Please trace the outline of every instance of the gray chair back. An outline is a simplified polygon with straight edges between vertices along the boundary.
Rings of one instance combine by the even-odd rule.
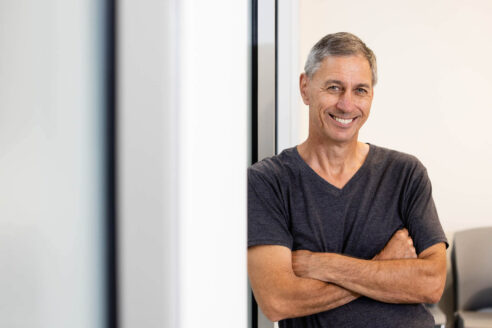
[[[472,311],[492,307],[492,227],[484,227],[462,231],[455,233],[452,255],[452,260],[456,297],[456,311]]]

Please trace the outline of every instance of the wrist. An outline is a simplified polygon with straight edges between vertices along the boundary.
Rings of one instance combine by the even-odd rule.
[[[315,263],[316,263],[313,267],[312,273],[311,274],[312,278],[327,282],[332,282],[333,276],[333,262],[336,254],[332,253],[317,253],[317,258],[316,256]]]

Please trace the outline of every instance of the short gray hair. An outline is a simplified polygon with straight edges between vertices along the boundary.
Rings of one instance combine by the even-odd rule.
[[[362,55],[368,60],[372,73],[372,81],[373,87],[377,82],[377,67],[376,58],[372,50],[366,46],[364,42],[356,36],[347,32],[337,32],[339,33],[329,34],[325,36],[314,45],[309,54],[304,69],[306,74],[310,79],[319,68],[323,60],[328,56],[339,56]]]

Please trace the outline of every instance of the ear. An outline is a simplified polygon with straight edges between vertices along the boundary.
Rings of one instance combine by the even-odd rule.
[[[309,101],[308,90],[309,79],[305,72],[300,75],[299,82],[299,84],[301,96],[305,105],[309,105]]]

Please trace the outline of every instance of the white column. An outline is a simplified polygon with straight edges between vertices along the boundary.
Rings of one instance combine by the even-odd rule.
[[[249,10],[247,1],[205,1],[191,0],[159,2],[122,0],[120,6],[120,166],[120,223],[121,327],[247,327],[246,233],[246,188],[248,104],[248,28]]]
[[[283,1],[278,1],[277,16],[277,87],[277,147],[278,153],[287,148],[297,145],[300,141],[300,122],[302,118],[300,107],[299,76],[301,72],[299,68],[299,0],[285,0]]]

